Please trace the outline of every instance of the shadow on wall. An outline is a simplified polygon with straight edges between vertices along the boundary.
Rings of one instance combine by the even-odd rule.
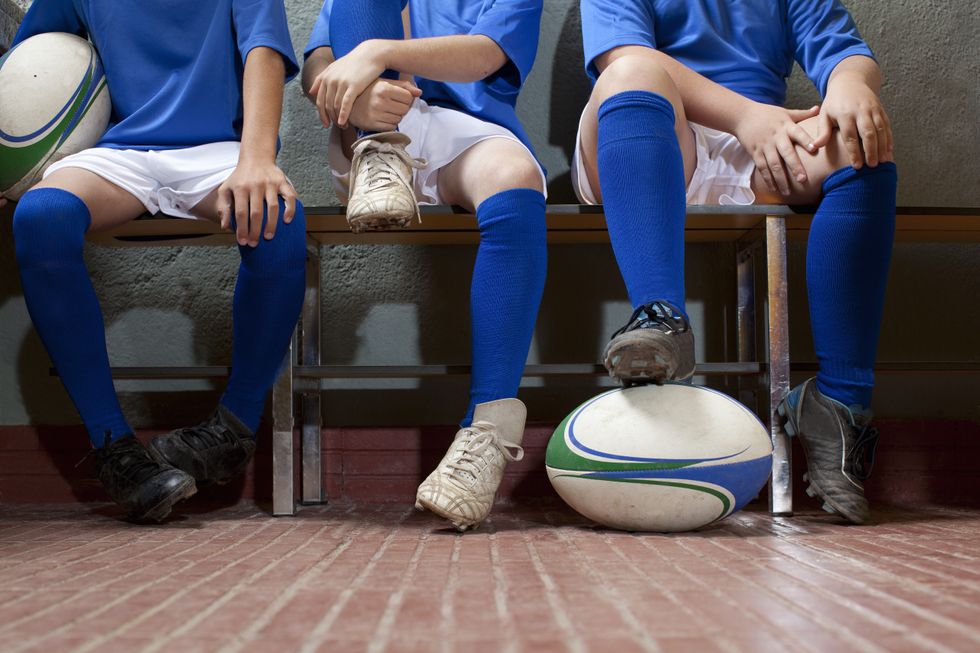
[[[552,74],[548,142],[560,148],[566,161],[571,162],[573,156],[581,110],[587,104],[591,91],[591,82],[584,72],[584,63],[579,6],[576,1],[567,7],[551,68]],[[549,201],[556,203],[577,203],[571,182],[570,172],[567,172],[549,182]]]

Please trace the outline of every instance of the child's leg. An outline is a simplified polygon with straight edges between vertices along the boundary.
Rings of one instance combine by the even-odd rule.
[[[634,310],[626,325],[615,334],[603,351],[603,361],[610,374],[625,385],[688,379],[695,369],[694,338],[685,312],[684,258],[684,226],[686,214],[686,187],[696,165],[694,137],[687,124],[680,95],[668,73],[646,51],[628,52],[613,60],[601,73],[582,119],[579,153],[592,189],[600,189],[608,229],[616,258]]]
[[[415,506],[433,511],[463,530],[481,523],[489,513],[508,461],[519,460],[527,410],[516,397],[528,353],[546,276],[546,242],[545,201],[541,169],[523,146],[506,138],[492,138],[475,144],[439,172],[438,187],[443,201],[476,210],[481,236],[471,287],[472,356],[473,369],[469,405],[458,432],[442,461],[419,487]]]
[[[257,429],[267,396],[280,369],[301,310],[305,289],[306,231],[303,205],[297,200],[294,219],[288,224],[280,220],[273,240],[262,240],[257,247],[239,247],[241,262],[233,303],[234,324],[232,376],[220,403],[228,408],[254,433]],[[283,215],[284,205],[280,199],[279,216]]]
[[[651,58],[642,54],[631,54],[615,60],[603,71],[594,89],[582,123],[581,141],[583,161],[593,189],[600,191],[613,248],[633,306],[637,308],[658,300],[666,300],[683,311],[685,298],[684,275],[684,240],[686,183],[693,173],[696,159],[693,135],[688,127],[679,93],[669,75]]]
[[[334,57],[339,59],[353,50],[362,42],[371,39],[380,39],[399,40],[404,38],[404,29],[402,21],[401,0],[335,0],[330,16],[330,26],[331,46]],[[398,79],[399,75],[397,71],[387,70],[381,76],[390,79]]]
[[[138,217],[146,209],[134,196],[91,172],[77,168],[66,168],[55,172],[25,195],[16,207],[13,225],[17,260],[26,301],[30,315],[60,377],[80,414],[94,446],[103,447],[106,439],[115,440],[132,432],[121,412],[112,381],[106,347],[103,317],[83,259],[85,232],[113,227]]]
[[[470,425],[476,405],[500,399],[516,397],[530,346],[544,285],[547,263],[545,205],[540,168],[523,147],[507,139],[495,138],[479,142],[439,172],[439,190],[446,202],[476,210],[481,236],[471,287],[472,359],[473,368],[470,401],[461,425]]]
[[[807,251],[807,279],[812,332],[819,365],[817,386],[823,394],[849,407],[854,405],[866,410],[870,406],[873,383],[873,371],[882,316],[895,224],[897,169],[893,163],[883,163],[873,168],[866,165],[856,171],[850,166],[842,139],[838,132],[829,145],[813,156],[797,147],[809,177],[806,186],[795,183],[791,203],[819,203],[810,232]],[[787,200],[770,196],[757,172],[753,185],[758,201],[780,203]],[[801,123],[811,133],[816,133],[816,119]]]

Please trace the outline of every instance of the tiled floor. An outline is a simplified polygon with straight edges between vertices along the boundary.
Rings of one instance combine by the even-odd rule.
[[[158,527],[137,527],[115,520],[112,508],[90,504],[64,507],[0,506],[0,651],[163,651],[170,653],[201,651],[550,651],[817,651],[980,651],[980,511],[882,512],[875,527],[845,527],[823,514],[775,520],[760,512],[744,512],[700,532],[673,536],[637,535],[595,529],[552,504],[517,511],[499,508],[485,529],[459,537],[431,518],[405,508],[344,506],[304,508],[298,517],[274,519],[250,505],[185,516]]]

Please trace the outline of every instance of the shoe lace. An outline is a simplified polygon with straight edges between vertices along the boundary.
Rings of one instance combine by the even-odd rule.
[[[408,193],[414,197],[414,190],[408,181],[399,174],[398,167],[399,162],[413,169],[422,169],[428,164],[424,158],[414,158],[409,155],[403,146],[386,142],[381,142],[372,140],[366,142],[362,153],[364,157],[363,170],[364,179],[362,183],[369,189],[380,188],[394,183],[402,187]],[[351,170],[350,187],[354,187],[355,170]],[[421,224],[420,210],[416,201],[415,210],[417,218]]]
[[[482,469],[479,464],[483,458],[484,454],[492,447],[496,448],[505,459],[512,462],[522,460],[525,452],[521,446],[501,439],[498,434],[495,426],[488,422],[475,422],[461,431],[454,444],[459,455],[446,465],[449,470],[449,476],[458,482],[464,484],[476,478]]]
[[[111,443],[110,434],[106,432],[101,453],[103,465],[107,465],[114,475],[134,484],[138,484],[159,472],[159,465],[152,460],[140,444],[134,437],[131,441]]]
[[[690,329],[690,323],[678,307],[667,301],[659,300],[641,306],[636,309],[627,323],[612,336],[613,338],[633,329],[648,326],[657,328],[667,334],[682,333]]]
[[[866,425],[860,431],[849,453],[848,460],[849,466],[855,477],[861,481],[866,481],[871,475],[875,463],[876,449],[879,437],[879,429]]]
[[[203,424],[176,430],[175,436],[192,448],[198,451],[219,447],[223,445],[239,446],[240,442],[240,437],[216,416]]]

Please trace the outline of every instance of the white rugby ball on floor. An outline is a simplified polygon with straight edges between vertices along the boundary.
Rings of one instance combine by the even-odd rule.
[[[95,145],[106,130],[111,115],[111,103],[102,66],[94,47],[85,39],[67,33],[45,33],[27,39],[0,58],[0,192],[10,199],[17,199],[39,180],[47,166],[64,157]]]
[[[608,527],[631,531],[677,532],[695,529],[728,516],[756,497],[770,476],[772,448],[768,430],[749,409],[725,394],[704,387],[675,383],[612,390],[591,399],[568,415],[552,436],[546,454],[547,473],[552,484],[562,499],[583,516]]]

